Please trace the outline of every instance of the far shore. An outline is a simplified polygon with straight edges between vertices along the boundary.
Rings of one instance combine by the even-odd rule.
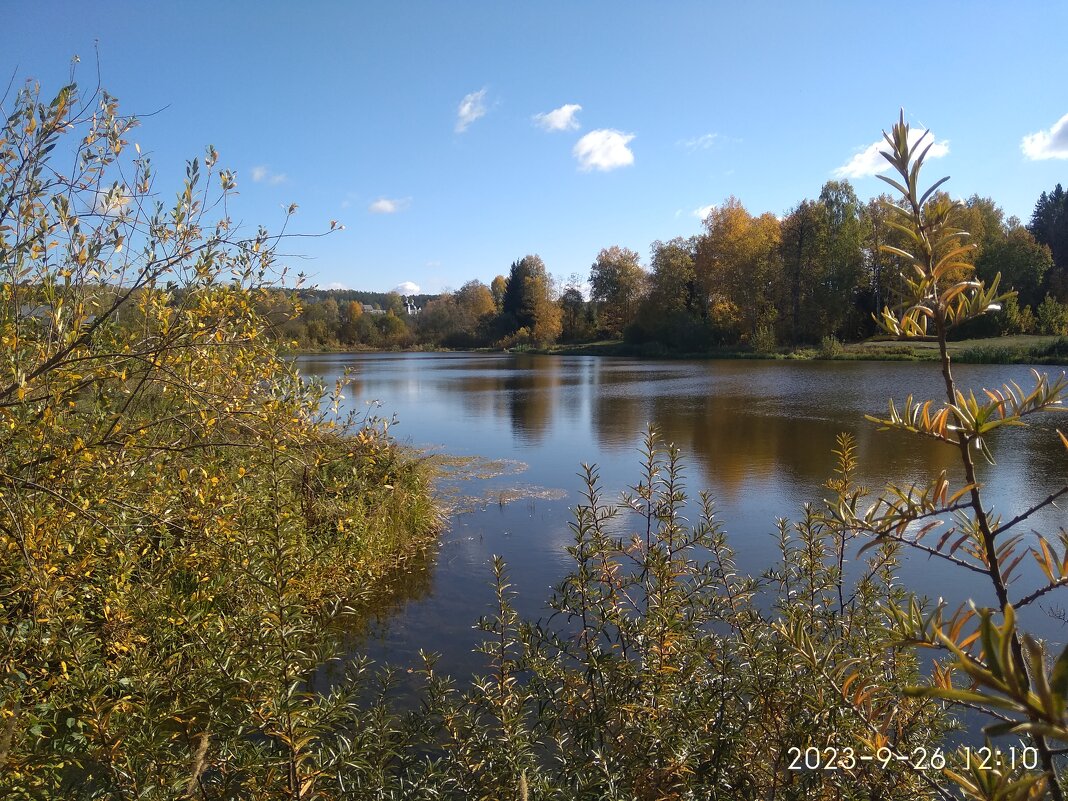
[[[559,344],[544,349],[532,346],[507,349],[481,348],[466,350],[424,347],[386,350],[356,346],[309,349],[288,349],[283,352],[291,356],[356,353],[424,352],[529,353],[549,355],[587,355],[625,357],[655,360],[701,360],[734,359],[863,361],[935,361],[939,359],[938,342],[925,340],[873,340],[844,344],[832,348],[808,347],[781,348],[770,352],[759,352],[739,347],[723,348],[693,353],[673,351],[655,343],[633,344],[617,340],[606,340],[587,343]],[[1037,364],[1068,365],[1068,337],[1041,335],[1011,335],[999,337],[963,340],[947,344],[953,361],[960,363]]]

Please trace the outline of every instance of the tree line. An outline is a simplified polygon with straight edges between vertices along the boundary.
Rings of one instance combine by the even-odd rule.
[[[861,202],[848,181],[828,181],[815,199],[804,199],[781,217],[768,212],[755,216],[734,196],[710,211],[699,235],[652,242],[647,265],[637,252],[617,245],[600,250],[587,275],[554,278],[539,255],[525,255],[489,284],[473,279],[454,291],[414,298],[420,313],[410,315],[400,294],[379,295],[371,316],[351,291],[304,291],[295,296],[279,296],[268,311],[282,337],[306,347],[356,346],[385,347],[521,347],[618,339],[694,353],[720,347],[747,347],[764,352],[780,346],[816,345],[831,337],[854,342],[876,334],[876,318],[885,307],[894,308],[903,299],[902,258],[884,247],[901,249],[908,243],[886,214],[889,194]],[[979,319],[959,331],[960,337],[1020,333],[1068,334],[1068,202],[1059,183],[1051,192],[1042,192],[1028,224],[1008,215],[989,197],[972,196],[961,205],[954,224],[972,233],[974,248],[965,261],[978,278],[990,282],[1000,273],[1002,286],[1017,291],[998,314]]]

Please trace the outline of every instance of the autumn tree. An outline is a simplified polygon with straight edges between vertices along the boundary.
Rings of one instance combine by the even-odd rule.
[[[339,342],[349,345],[354,344],[360,341],[361,328],[360,323],[363,313],[363,307],[360,302],[353,300],[345,302],[341,307],[340,324],[338,335]]]
[[[553,296],[552,282],[540,257],[536,255],[528,255],[512,264],[502,300],[502,329],[508,333],[526,329],[536,342],[543,344],[554,343],[561,333],[560,310]]]
[[[525,279],[527,286],[526,294],[531,300],[530,317],[533,322],[531,332],[535,342],[543,346],[555,343],[560,336],[562,329],[561,310],[555,299],[552,281],[547,275],[533,275]]]
[[[711,343],[703,314],[704,306],[696,279],[695,262],[695,239],[676,238],[666,242],[655,241],[651,247],[651,271],[646,282],[647,290],[639,306],[635,323],[625,332],[628,340],[635,343],[654,341],[677,350],[694,351],[706,349]]]
[[[1003,239],[1010,227],[1007,223],[1003,209],[991,198],[974,194],[965,201],[959,211],[960,225],[970,232],[975,247],[973,263],[981,256],[983,252]]]
[[[502,312],[504,299],[507,289],[507,279],[502,275],[498,275],[492,280],[490,288],[492,296],[498,312]]]
[[[428,302],[417,318],[417,325],[421,339],[430,343],[452,347],[471,347],[479,342],[483,334],[482,329],[496,313],[496,305],[489,288],[480,281],[473,280],[466,283],[454,293],[447,292]]]
[[[592,300],[598,304],[598,323],[601,330],[609,337],[620,337],[627,326],[633,321],[643,291],[646,275],[640,265],[639,256],[636,252],[616,246],[601,250],[591,268],[589,279]]]
[[[443,292],[436,298],[429,301],[422,310],[417,321],[418,334],[421,341],[437,345],[441,345],[452,333],[461,330],[457,305],[451,293]]]
[[[359,318],[363,315],[363,305],[357,301],[349,301],[344,304],[344,309],[342,315],[344,322],[352,322]]]
[[[469,320],[472,327],[477,326],[479,321],[495,312],[496,306],[490,288],[480,281],[472,280],[467,282],[455,293],[454,297],[465,318]]]
[[[742,332],[751,336],[758,328],[773,325],[777,316],[776,297],[779,293],[778,283],[782,274],[779,258],[781,234],[780,223],[774,215],[766,212],[758,217],[751,216],[738,199],[732,196],[711,211],[705,220],[705,233],[699,240],[696,276],[701,303],[708,307],[717,301],[738,312]]]

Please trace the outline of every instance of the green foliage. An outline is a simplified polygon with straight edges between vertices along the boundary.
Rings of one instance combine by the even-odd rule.
[[[1018,299],[1014,296],[1006,299],[1001,317],[1001,334],[1034,334],[1037,330],[1037,322],[1030,306],[1025,306],[1021,309]]]
[[[1057,301],[1052,295],[1048,294],[1037,308],[1037,328],[1039,333],[1043,334],[1061,336],[1068,334],[1068,306]]]
[[[571,285],[565,289],[560,299],[561,317],[561,340],[565,342],[577,342],[588,341],[594,336],[595,328],[593,316],[593,306],[585,301],[581,291],[577,286]]]
[[[806,315],[818,321],[819,331],[833,336],[848,331],[854,335],[858,330],[859,317],[856,304],[858,290],[863,287],[867,278],[864,274],[863,252],[866,234],[857,196],[848,181],[828,181],[822,189],[819,198],[826,224],[824,230],[825,243],[822,249],[826,255],[821,276],[815,282],[816,296],[806,310]]]
[[[81,99],[72,84],[46,104],[33,86],[18,92],[0,142],[0,434],[0,794],[7,798],[315,797],[320,783],[351,756],[337,732],[356,726],[350,695],[313,692],[315,671],[333,656],[330,621],[360,599],[385,571],[432,536],[437,521],[425,468],[396,449],[380,420],[352,420],[349,428],[324,412],[324,391],[304,385],[270,340],[271,321],[256,312],[272,300],[262,283],[276,275],[274,238],[263,229],[241,236],[221,210],[237,185],[231,172],[217,170],[215,150],[191,162],[172,206],[156,205],[149,164],[125,140],[135,124],[106,93]],[[73,174],[63,174],[49,155],[73,141],[80,155]],[[109,186],[101,206],[97,186]]]
[[[1053,274],[1050,281],[1050,288],[1061,302],[1068,300],[1068,243],[1068,195],[1058,183],[1050,193],[1043,192],[1036,203],[1028,229],[1036,241],[1050,249],[1053,262]]]
[[[816,200],[803,200],[781,220],[767,213],[754,217],[733,197],[708,214],[702,236],[653,243],[650,273],[643,271],[635,252],[615,246],[601,250],[589,273],[591,300],[585,300],[575,281],[559,295],[540,258],[532,255],[513,262],[508,278],[498,275],[489,287],[472,280],[456,293],[412,296],[421,316],[407,317],[396,293],[302,290],[288,301],[272,298],[264,311],[272,318],[274,335],[301,349],[509,346],[519,328],[526,328],[537,346],[618,336],[635,345],[659,344],[659,353],[697,353],[749,343],[759,327],[774,326],[778,344],[814,345],[829,335],[852,342],[882,329],[902,338],[934,337],[927,312],[934,298],[934,285],[918,286],[913,261],[923,255],[923,242],[914,238],[886,195],[861,205],[848,181],[828,181]],[[1028,312],[1048,292],[1061,302],[1068,298],[1068,268],[1061,262],[1064,194],[1060,187],[1039,199],[1031,224],[1025,229],[988,198],[973,196],[965,203],[954,202],[935,186],[925,205],[927,236],[940,239],[944,261],[929,281],[949,287],[973,272],[988,288],[985,298],[959,286],[946,322],[957,339],[1030,332],[1035,320]],[[991,302],[1008,302],[1009,294],[996,292],[1001,276],[1006,287],[1019,294],[1019,316],[976,317]],[[883,313],[908,296],[925,298],[918,308],[898,318],[897,329]],[[355,320],[343,308],[354,299],[373,307],[371,319]],[[466,298],[474,286],[486,289],[494,314],[486,314],[485,292]],[[404,327],[380,316],[391,310]],[[959,235],[966,230],[974,236],[967,244]]]
[[[813,328],[817,321],[807,313],[812,302],[812,293],[818,286],[818,272],[825,262],[824,248],[826,243],[825,233],[826,217],[822,212],[822,205],[806,199],[788,214],[782,224],[782,256],[784,276],[784,292],[787,296],[781,303],[788,312],[782,316],[782,323],[788,327],[785,332],[789,340],[795,342],[815,340],[816,332]]]
[[[640,266],[638,253],[615,245],[601,251],[591,268],[589,279],[591,299],[598,304],[598,319],[599,331],[610,337],[618,338],[635,317],[647,277]]]
[[[898,767],[865,766],[849,772],[791,770],[791,747],[832,742],[861,753],[892,745],[896,752],[937,745],[942,725],[937,704],[903,696],[905,686],[917,679],[915,660],[895,643],[886,611],[905,597],[894,578],[895,546],[880,548],[857,580],[847,581],[842,570],[855,538],[828,524],[825,514],[809,508],[795,525],[782,520],[777,528],[782,560],[759,579],[741,575],[709,497],[687,498],[682,456],[650,430],[644,440],[640,481],[616,504],[604,499],[595,467],[584,467],[584,500],[573,512],[570,574],[554,589],[548,620],[522,621],[515,613],[503,564],[495,562],[498,611],[480,622],[490,672],[463,690],[434,672],[431,658],[425,669],[428,715],[440,728],[429,731],[437,746],[427,758],[448,797],[483,799],[530,797],[601,799],[721,798],[725,799],[914,798],[926,790],[923,775]],[[829,486],[838,497],[854,497],[852,442],[842,438],[840,471]],[[683,516],[692,504],[696,523]]]
[[[751,337],[749,343],[753,351],[757,353],[771,353],[776,350],[777,344],[774,328],[769,325],[761,325],[756,330]]]
[[[559,338],[562,329],[561,310],[555,299],[553,284],[540,257],[536,255],[529,255],[512,264],[509,276],[504,283],[500,304],[500,314],[487,325],[487,330],[493,332],[493,336],[501,347],[509,347],[527,338],[540,345],[550,345]],[[520,331],[527,331],[520,337]],[[494,286],[499,286],[495,279]]]
[[[1062,535],[1058,544],[1037,533],[1036,544],[1024,549],[1025,535],[1016,530],[1034,514],[1068,492],[1067,486],[1006,522],[992,515],[983,501],[972,458],[975,449],[992,461],[987,435],[999,427],[1024,425],[1027,416],[1062,404],[1068,391],[1068,379],[1035,374],[1035,386],[1030,392],[1011,382],[977,396],[957,390],[946,343],[949,328],[980,316],[997,300],[997,275],[989,288],[970,277],[961,240],[967,234],[954,225],[959,206],[934,191],[946,178],[921,193],[918,177],[929,145],[923,146],[926,134],[912,142],[903,117],[885,137],[891,151],[884,154],[901,179],[884,178],[903,194],[903,202],[894,208],[894,226],[911,240],[911,250],[887,247],[911,263],[906,296],[898,314],[884,309],[881,322],[887,330],[897,334],[926,332],[931,324],[939,345],[946,400],[915,402],[909,395],[900,411],[891,399],[888,417],[874,420],[884,426],[931,438],[958,450],[965,484],[952,492],[945,472],[926,486],[902,488],[891,485],[864,512],[856,501],[840,502],[833,513],[843,530],[869,532],[873,543],[900,542],[984,579],[997,599],[996,608],[960,609],[949,615],[941,606],[926,614],[915,601],[894,612],[900,639],[949,652],[947,661],[935,667],[932,682],[909,690],[916,697],[933,697],[984,712],[995,721],[985,728],[991,737],[1010,733],[1028,735],[1039,758],[1041,771],[1011,778],[1002,771],[995,777],[968,777],[949,770],[946,775],[970,798],[1037,797],[1045,786],[1054,800],[1065,797],[1051,742],[1068,740],[1068,717],[1065,713],[1068,657],[1062,656],[1050,668],[1042,644],[1019,628],[1016,611],[1068,583],[1068,545]],[[1029,552],[1041,569],[1047,582],[1011,601],[1015,569]],[[1050,318],[1059,304],[1048,297],[1047,311],[1039,310],[1039,321]],[[954,675],[963,677],[964,685],[954,683]]]
[[[984,246],[976,262],[976,274],[985,281],[991,281],[999,273],[1004,276],[1005,283],[1019,293],[1021,303],[1029,305],[1038,303],[1041,289],[1045,286],[1046,278],[1053,265],[1052,254],[1047,246],[1036,242],[1028,230],[1022,227],[1017,227],[995,241]]]
[[[754,217],[733,197],[709,213],[702,236],[653,243],[649,275],[642,268],[635,252],[615,246],[601,250],[590,271],[591,300],[587,301],[574,280],[559,295],[539,256],[528,256],[513,263],[508,278],[497,276],[490,287],[472,280],[455,293],[413,296],[420,314],[408,317],[395,293],[301,290],[293,296],[274,292],[261,311],[273,321],[272,334],[291,346],[306,349],[444,347],[511,347],[518,330],[526,327],[536,346],[620,336],[634,346],[658,344],[661,353],[698,353],[750,343],[758,327],[774,326],[778,344],[815,345],[828,336],[854,342],[882,328],[901,338],[934,337],[928,314],[918,308],[900,318],[896,329],[883,313],[907,297],[928,297],[920,306],[929,308],[934,287],[917,287],[913,259],[922,256],[923,244],[911,236],[886,195],[861,205],[848,181],[828,181],[816,200],[803,200],[780,221],[769,213]],[[926,205],[928,234],[941,238],[946,260],[932,280],[950,287],[971,271],[990,288],[986,298],[964,289],[946,320],[954,338],[962,339],[1030,332],[1035,322],[1029,311],[1047,291],[1060,301],[1068,297],[1068,268],[1056,267],[1052,249],[1064,193],[1042,194],[1032,224],[1025,229],[988,198],[974,196],[965,203],[955,202],[935,188]],[[975,316],[984,302],[1010,303],[1008,293],[996,293],[1000,274],[1006,287],[1020,294],[1019,304],[1007,315]],[[368,304],[371,317],[356,319],[344,309],[353,299]],[[967,245],[954,231],[974,234]]]
[[[841,341],[833,335],[829,335],[824,337],[821,341],[819,353],[821,359],[833,359],[841,356],[844,351],[844,347]]]

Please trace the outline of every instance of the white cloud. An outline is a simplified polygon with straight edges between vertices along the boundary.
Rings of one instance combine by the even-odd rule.
[[[835,169],[832,173],[838,178],[860,178],[875,175],[891,169],[890,163],[882,156],[880,151],[889,151],[890,147],[883,139],[854,154],[846,164]],[[924,147],[933,142],[927,155],[928,159],[945,157],[949,152],[949,140],[938,141],[931,136],[924,140]],[[914,128],[909,131],[909,143],[911,147],[923,135],[924,131]]]
[[[720,139],[720,135],[715,133],[707,133],[697,137],[679,141],[678,145],[692,153],[698,150],[705,150],[711,148]]]
[[[458,107],[455,131],[462,134],[472,123],[486,114],[485,97],[487,89],[483,89],[467,94],[461,101]]]
[[[418,294],[420,291],[420,286],[412,281],[404,281],[396,286],[392,291],[396,292],[403,295],[407,295]]]
[[[630,165],[635,161],[633,153],[627,144],[635,138],[635,134],[627,134],[611,129],[599,129],[590,132],[582,137],[573,148],[573,155],[578,160],[580,169],[584,171],[597,170],[606,171]]]
[[[1021,150],[1027,158],[1032,160],[1063,159],[1068,158],[1068,114],[1064,114],[1048,131],[1040,131],[1025,136],[1021,143]]]
[[[405,198],[393,199],[382,197],[371,203],[368,207],[369,212],[377,214],[393,214],[406,209],[411,205],[411,198]]]
[[[265,182],[272,185],[277,185],[287,181],[287,176],[283,173],[272,173],[269,168],[263,165],[257,165],[252,168],[251,173],[252,181],[258,183]]]
[[[331,290],[346,290],[351,289],[346,284],[339,282],[332,282],[327,285],[326,289]]]
[[[582,105],[574,104],[566,104],[558,108],[546,113],[535,114],[533,118],[534,122],[545,131],[557,131],[576,130],[581,126],[575,117],[576,113],[582,109]]]
[[[712,211],[716,208],[715,204],[708,204],[710,205],[703,206],[693,210],[692,215],[702,221],[704,221]]]

